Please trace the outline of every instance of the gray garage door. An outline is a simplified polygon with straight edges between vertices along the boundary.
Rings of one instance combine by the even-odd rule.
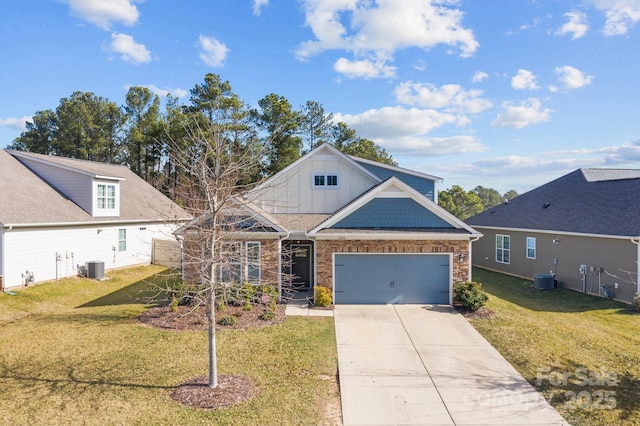
[[[395,304],[422,303],[449,304],[449,255],[401,254],[386,254],[335,254],[335,304]]]

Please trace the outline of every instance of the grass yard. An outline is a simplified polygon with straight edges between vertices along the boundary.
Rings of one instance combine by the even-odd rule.
[[[150,266],[111,272],[103,282],[77,278],[37,285],[20,291],[14,296],[0,293],[0,425],[82,425],[217,424],[333,424],[328,408],[340,403],[336,381],[337,363],[333,318],[289,318],[277,325],[251,330],[222,330],[217,333],[219,374],[238,374],[250,377],[258,389],[256,395],[245,404],[213,411],[191,409],[177,404],[169,396],[174,387],[188,379],[208,373],[206,331],[160,331],[138,323],[137,316],[150,306],[143,303],[143,297],[151,293],[149,281],[162,282],[164,268]]]
[[[473,272],[474,281],[480,282],[490,297],[486,307],[495,313],[494,317],[469,319],[475,327],[535,388],[542,392],[555,408],[573,425],[640,425],[640,315],[632,306],[564,289],[545,291],[533,290],[533,282],[476,268]]]

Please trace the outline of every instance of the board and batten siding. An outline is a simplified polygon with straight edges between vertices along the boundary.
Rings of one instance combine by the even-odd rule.
[[[262,190],[256,202],[269,213],[302,214],[312,214],[333,213],[372,187],[378,182],[345,160],[334,155],[319,154],[312,157],[284,173]],[[312,176],[320,173],[338,175],[338,187],[316,188],[312,187]]]
[[[93,211],[93,180],[91,176],[84,173],[76,172],[29,159],[21,157],[18,160],[22,162],[30,169],[76,203],[84,210],[91,214]]]
[[[29,272],[34,274],[34,281],[39,282],[77,275],[76,266],[91,261],[105,261],[105,270],[151,263],[152,239],[173,239],[172,233],[175,229],[175,225],[152,223],[139,223],[123,225],[118,224],[38,228],[16,227],[10,230],[4,229],[3,263],[4,283],[5,288],[20,286],[24,283],[23,274]],[[126,229],[126,251],[119,251],[119,229]],[[60,260],[56,260],[56,255],[60,255]]]
[[[535,275],[553,273],[561,286],[583,292],[582,275],[579,270],[581,264],[588,267],[602,267],[607,271],[600,276],[602,284],[612,285],[617,282],[620,287],[614,291],[614,298],[627,302],[631,302],[636,291],[638,248],[629,238],[615,238],[580,236],[560,234],[489,229],[478,226],[473,227],[485,235],[473,244],[473,265],[534,280]],[[510,235],[510,264],[496,262],[496,234]],[[536,259],[529,259],[526,255],[526,237],[534,237],[536,241]],[[591,275],[587,274],[586,291],[598,295],[598,275],[594,274],[592,287]]]

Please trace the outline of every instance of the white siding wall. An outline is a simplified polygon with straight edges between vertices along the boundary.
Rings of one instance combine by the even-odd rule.
[[[93,184],[91,176],[84,174],[74,172],[27,159],[20,158],[20,161],[24,162],[28,167],[51,184],[86,211],[91,214],[93,210]]]
[[[152,239],[173,239],[172,232],[176,226],[161,224],[142,224],[132,225],[87,226],[79,227],[53,228],[15,228],[4,231],[4,287],[14,287],[23,284],[22,274],[28,271],[34,273],[35,282],[51,280],[77,274],[76,264],[84,265],[88,261],[104,261],[106,269],[151,263]],[[126,229],[127,239],[126,251],[118,251],[118,229]],[[60,261],[56,261],[56,254],[60,254]]]
[[[258,204],[269,213],[291,213],[295,214],[308,213],[332,213],[375,185],[375,181],[346,161],[333,155],[315,155],[282,175],[260,195]],[[339,183],[338,188],[325,188],[321,189],[312,187],[312,176],[317,173],[334,173],[338,175]]]

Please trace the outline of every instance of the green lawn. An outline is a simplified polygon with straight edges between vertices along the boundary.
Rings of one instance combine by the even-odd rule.
[[[335,381],[337,365],[333,318],[288,318],[282,324],[253,330],[224,330],[217,333],[219,374],[242,374],[251,378],[258,389],[257,395],[242,405],[213,411],[197,410],[179,405],[169,397],[171,390],[184,381],[207,372],[207,347],[206,332],[157,330],[138,323],[137,316],[147,308],[144,297],[152,294],[150,281],[161,282],[166,271],[152,266],[115,271],[103,282],[77,278],[42,284],[19,291],[15,296],[0,293],[0,425],[134,424],[313,424],[332,423],[326,418],[327,406],[339,400]]]
[[[545,291],[533,290],[533,282],[476,268],[473,272],[474,281],[480,282],[490,297],[486,307],[495,313],[494,317],[471,319],[472,323],[532,385],[542,392],[555,408],[573,425],[640,425],[640,314],[629,305],[599,298],[564,289]]]

